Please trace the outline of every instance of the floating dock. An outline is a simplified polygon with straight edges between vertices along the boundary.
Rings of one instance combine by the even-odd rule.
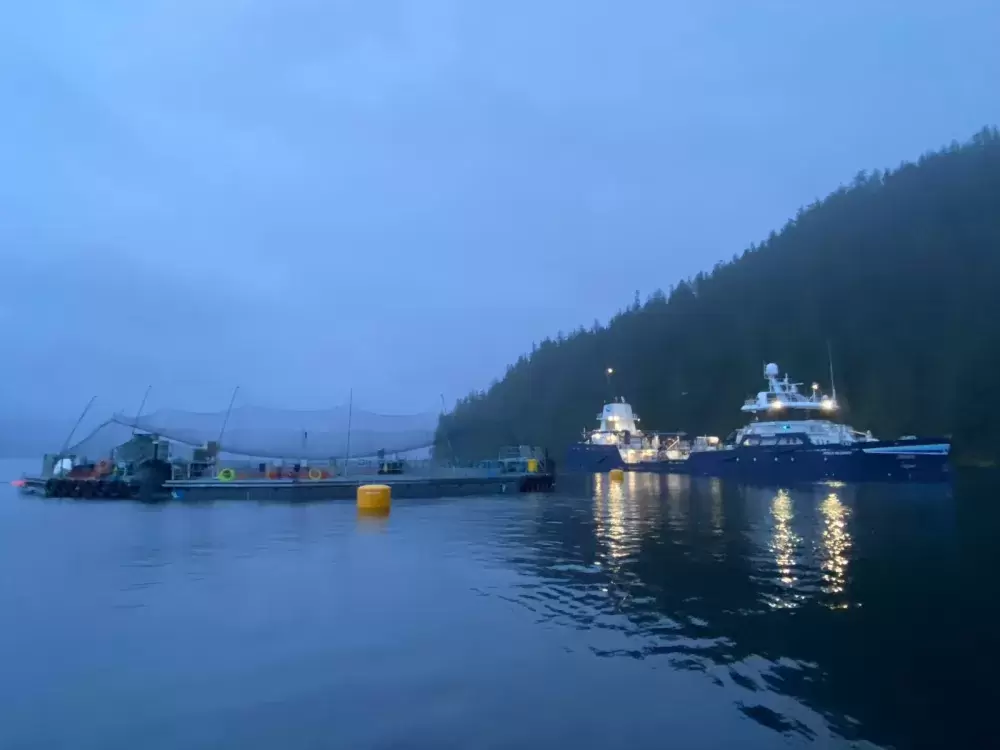
[[[513,473],[485,475],[471,472],[448,475],[362,475],[321,479],[273,479],[257,478],[226,481],[214,478],[169,480],[160,487],[149,490],[135,482],[25,477],[17,482],[22,492],[53,497],[76,499],[125,499],[198,501],[237,500],[284,502],[334,500],[355,500],[358,486],[374,483],[390,485],[394,498],[431,498],[538,492],[551,492],[554,487],[554,476],[549,473]]]
[[[226,481],[215,479],[172,480],[165,483],[164,488],[171,498],[186,501],[215,500],[290,501],[355,500],[358,486],[374,482],[390,485],[393,498],[431,498],[553,491],[554,475],[545,473],[520,473],[515,474],[486,475],[418,476],[394,475],[341,477],[315,480],[303,479],[249,479]]]

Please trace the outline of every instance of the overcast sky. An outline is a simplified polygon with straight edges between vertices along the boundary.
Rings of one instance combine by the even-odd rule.
[[[730,257],[863,168],[892,166],[1000,120],[1000,4],[986,0],[758,0],[592,0],[104,0],[90,3],[35,0],[8,4],[0,31],[0,239],[4,284],[0,303],[1,411],[75,412],[96,392],[99,410],[135,409],[147,384],[155,386],[148,405],[223,410],[234,384],[245,403],[303,407],[344,403],[352,386],[356,402],[380,411],[424,411],[488,383],[535,340],[607,317],[629,302]]]

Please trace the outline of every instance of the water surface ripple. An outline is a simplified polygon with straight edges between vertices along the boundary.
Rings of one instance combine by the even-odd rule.
[[[72,502],[21,497],[6,487],[15,465],[2,463],[0,498],[0,748],[358,748],[691,747],[944,747],[985,741],[999,663],[996,630],[996,480],[988,475],[947,488],[867,486],[749,487],[689,477],[631,474],[620,484],[600,475],[562,483],[558,494],[398,503],[385,522],[360,521],[349,502],[307,504]]]

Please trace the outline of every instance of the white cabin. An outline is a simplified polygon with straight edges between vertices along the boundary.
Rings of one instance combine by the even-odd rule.
[[[630,443],[634,440],[641,444],[643,436],[637,425],[639,419],[635,415],[631,406],[622,397],[619,401],[605,404],[601,413],[596,416],[599,423],[598,429],[589,432],[586,436],[587,442],[598,445],[618,445],[624,442]]]
[[[804,443],[802,436],[806,434],[810,443],[818,445],[839,445],[875,441],[870,432],[862,433],[845,424],[836,423],[821,417],[834,414],[839,407],[835,396],[822,395],[817,384],[813,383],[810,395],[806,396],[799,391],[800,383],[791,382],[787,374],[780,379],[778,364],[768,363],[764,370],[764,376],[768,384],[768,389],[745,401],[741,411],[752,414],[757,418],[736,433],[732,446],[747,445],[792,445]]]
[[[677,436],[662,439],[658,434],[647,435],[638,427],[639,417],[635,415],[630,404],[621,397],[618,401],[605,404],[601,412],[596,416],[599,424],[597,429],[584,433],[584,442],[593,445],[609,445],[617,447],[624,462],[634,464],[646,461],[654,461],[661,458],[661,448],[664,456],[675,458],[682,456],[680,441]]]
[[[599,432],[628,432],[632,434],[641,434],[637,424],[639,420],[635,415],[630,404],[622,399],[618,402],[605,404],[601,413],[596,416],[600,423]]]
[[[806,420],[771,421],[759,421],[753,422],[737,431],[734,441],[735,445],[753,446],[758,445],[799,445],[808,444],[802,437],[807,435],[809,444],[820,445],[840,445],[876,441],[870,432],[862,433],[847,425],[821,419],[808,419]]]
[[[820,393],[818,384],[813,383],[811,395],[806,396],[799,392],[799,386],[804,384],[791,382],[787,373],[783,379],[779,378],[779,369],[777,363],[766,364],[764,375],[768,383],[768,390],[759,392],[755,398],[747,399],[740,411],[756,414],[766,413],[776,416],[784,414],[787,408],[794,418],[800,418],[809,413],[821,413],[832,414],[838,407],[835,397],[825,396]]]

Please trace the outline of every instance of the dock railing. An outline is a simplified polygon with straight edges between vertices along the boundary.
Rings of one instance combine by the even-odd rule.
[[[308,480],[310,469],[318,469],[324,476],[342,478],[369,478],[374,481],[380,476],[387,476],[379,472],[380,462],[376,459],[352,459],[346,466],[342,460],[318,461],[314,460],[297,462],[293,461],[272,462],[241,459],[220,459],[212,473],[216,475],[225,469],[232,469],[237,478],[265,478],[269,476],[284,478],[296,478]],[[428,459],[401,460],[402,469],[400,473],[390,475],[416,477],[490,477],[509,473],[496,461],[488,465],[447,465]],[[395,462],[399,459],[385,459],[384,462]]]

